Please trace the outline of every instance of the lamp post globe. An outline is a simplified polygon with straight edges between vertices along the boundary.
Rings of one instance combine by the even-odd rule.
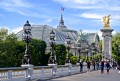
[[[70,50],[71,38],[68,36],[66,39],[66,44],[67,42],[66,47],[68,53],[67,54],[66,63],[70,63],[70,57],[69,50]]]
[[[24,31],[23,35],[23,39],[25,42],[26,43],[26,47],[25,54],[22,60],[22,65],[20,66],[28,65],[32,65],[32,62],[29,48],[29,44],[32,38],[31,31],[31,24],[30,26],[29,21],[28,21],[24,24],[23,31]]]
[[[49,41],[50,46],[51,50],[50,48],[51,53],[50,56],[48,63],[50,63],[47,65],[55,64],[56,63],[54,53],[55,40],[55,32],[52,30],[49,35],[50,36]]]

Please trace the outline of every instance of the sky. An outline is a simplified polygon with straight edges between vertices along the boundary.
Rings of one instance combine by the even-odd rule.
[[[111,29],[114,29],[113,33],[118,32],[120,31],[119,24],[120,26],[120,0],[0,0],[0,28],[7,28],[9,31],[17,33],[19,31],[23,29],[23,26],[28,19],[31,25],[46,25],[56,28],[59,23],[61,12],[61,7],[65,8],[64,9],[64,12],[62,13],[64,18],[64,23],[68,28],[73,29],[78,31],[81,29],[85,32],[91,33],[92,32],[97,33],[101,36],[100,28],[101,30],[103,27],[103,22],[101,21],[102,17],[107,15],[111,15],[111,20],[110,25]]]

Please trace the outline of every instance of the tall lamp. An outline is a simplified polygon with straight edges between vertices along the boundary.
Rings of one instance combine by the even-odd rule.
[[[51,48],[51,52],[50,57],[48,62],[49,64],[47,65],[51,64],[55,64],[56,63],[54,53],[55,40],[55,32],[52,30],[49,35],[50,36],[49,43]]]
[[[67,54],[66,63],[70,63],[70,57],[69,50],[70,50],[71,38],[68,36],[66,39],[67,44],[66,47],[68,53]]]
[[[32,65],[32,62],[30,53],[29,44],[32,38],[31,31],[31,24],[30,26],[29,21],[28,21],[24,24],[23,31],[24,31],[23,38],[24,42],[25,40],[26,46],[25,54],[22,60],[22,65],[20,66]]]
[[[77,47],[79,55],[78,60],[78,64],[80,62],[81,54],[80,56],[81,48],[81,42],[78,42],[77,45]]]

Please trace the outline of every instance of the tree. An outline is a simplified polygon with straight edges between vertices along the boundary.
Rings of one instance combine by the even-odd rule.
[[[36,39],[33,39],[30,44],[31,46],[31,51],[32,55],[31,53],[33,64],[33,65],[37,66],[42,65],[43,66],[48,64],[48,61],[49,55],[45,54],[46,46],[47,46],[45,41],[40,40]]]
[[[113,57],[115,61],[117,61],[120,66],[120,47],[119,49],[120,43],[120,33],[115,33],[117,34],[113,35],[112,42],[112,57]]]
[[[19,60],[16,58],[19,54],[16,53],[16,47],[17,43],[16,45],[17,39],[17,38],[15,34],[13,33],[8,34],[8,30],[3,28],[1,29],[0,30],[0,39],[1,37],[0,44],[0,48],[1,46],[0,51],[0,62],[1,66],[0,67],[12,67],[16,66],[16,62],[17,64],[16,60]]]
[[[67,51],[66,53],[66,48],[64,44],[59,44],[55,46],[55,53],[56,57],[57,61],[56,59],[58,65],[64,65],[65,63],[66,57]]]
[[[1,28],[0,31],[0,41],[1,41],[5,40],[7,35],[8,35],[8,30],[4,28]]]
[[[16,35],[17,34],[12,33],[8,34],[8,30],[3,28],[1,29],[0,30],[0,67],[10,67],[21,66],[23,57],[25,53],[25,42],[23,41],[18,41]],[[45,54],[46,45],[45,41],[34,39],[33,39],[30,44],[30,53],[32,57],[33,65],[37,65],[35,66],[42,65],[47,65],[48,63],[49,54]]]

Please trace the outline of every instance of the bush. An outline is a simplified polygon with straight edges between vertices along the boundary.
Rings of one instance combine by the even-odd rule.
[[[78,57],[76,56],[72,56],[70,59],[72,64],[76,64],[78,59]]]

